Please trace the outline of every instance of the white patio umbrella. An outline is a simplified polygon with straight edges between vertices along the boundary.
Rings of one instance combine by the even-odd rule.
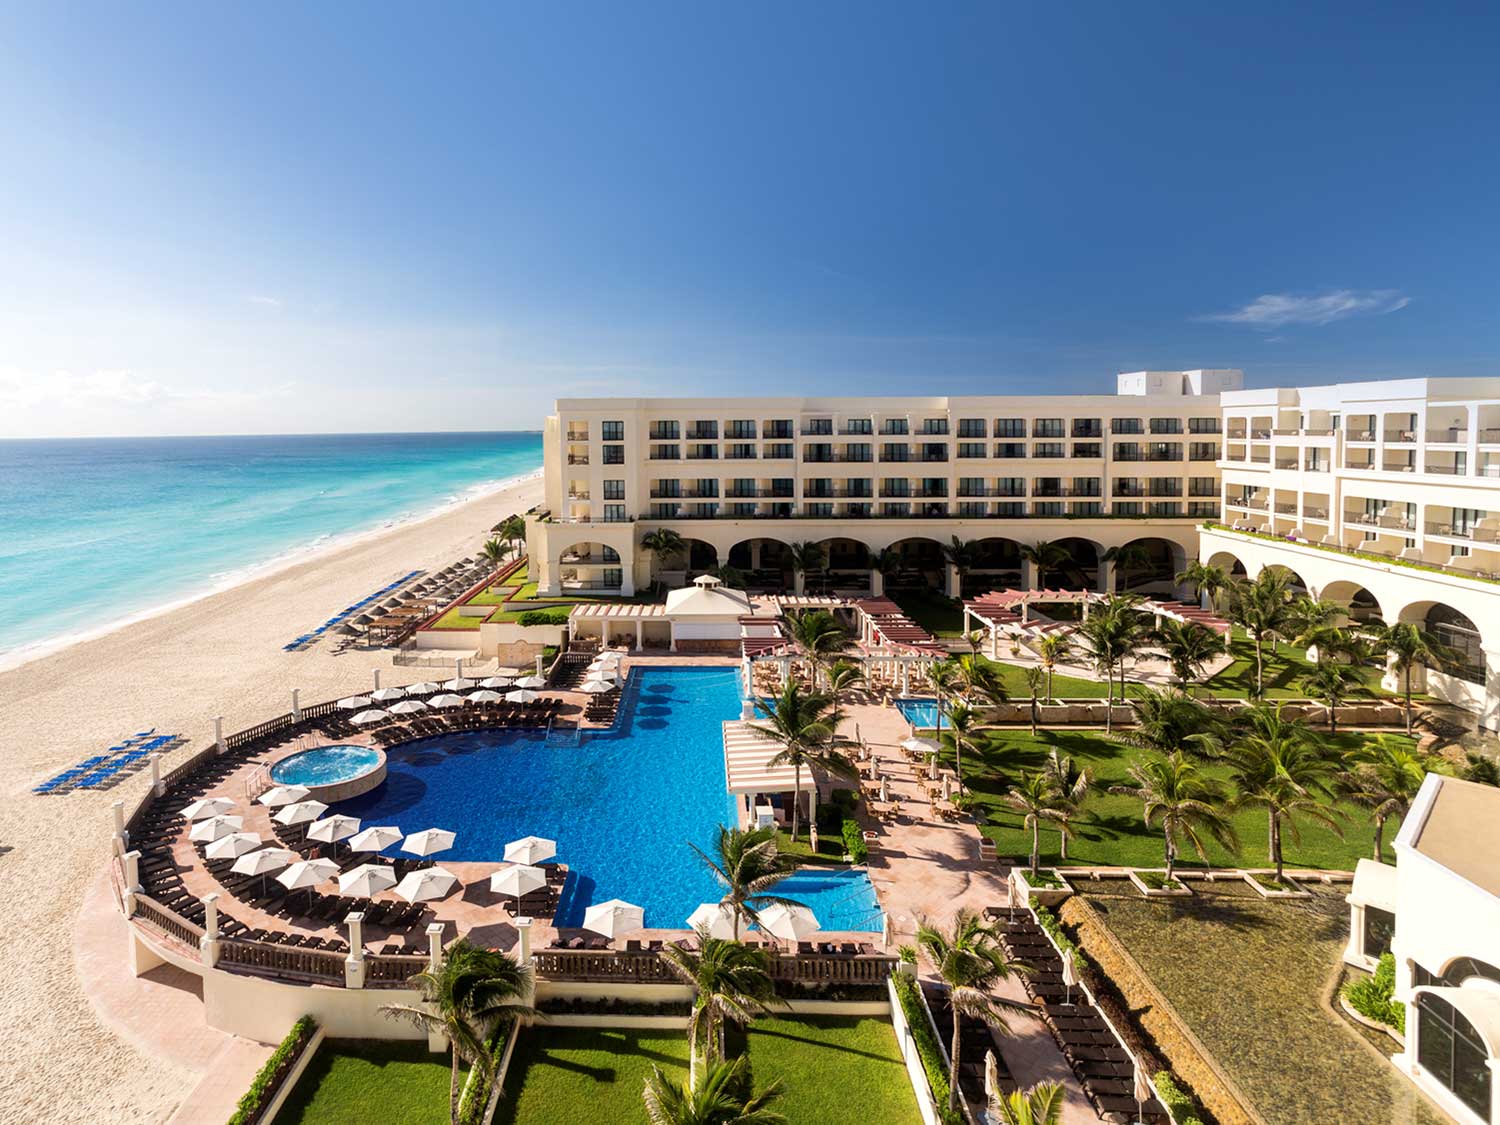
[[[514,681],[514,686],[519,688],[528,689],[535,689],[545,687],[545,681],[543,677],[534,674],[520,677]]]
[[[406,715],[419,713],[428,709],[426,704],[418,700],[412,699],[406,699],[391,705],[388,710],[391,715]]]
[[[190,831],[190,840],[197,842],[212,842],[243,829],[243,818],[239,816],[215,815],[195,823]]]
[[[618,899],[613,899],[588,907],[585,913],[583,928],[612,938],[619,934],[644,928],[644,913],[643,908]]]
[[[439,899],[447,895],[458,881],[453,874],[438,866],[409,873],[395,887],[395,893],[405,900],[412,903]]]
[[[619,673],[616,665],[596,662],[588,667],[587,672],[589,678],[594,679],[619,680]]]
[[[556,841],[536,836],[528,836],[505,844],[503,857],[505,861],[527,865],[536,864],[554,857],[557,853]]]
[[[428,856],[451,848],[456,838],[454,831],[433,828],[410,834],[406,837],[401,850],[419,856]]]
[[[763,910],[757,911],[760,928],[778,938],[796,942],[821,928],[810,908],[800,904],[788,905],[774,903]]]
[[[265,877],[275,871],[279,871],[300,858],[297,853],[288,849],[272,847],[246,853],[235,860],[231,870],[235,873],[262,877],[261,889],[263,894],[265,889]]]
[[[315,820],[327,811],[328,805],[315,800],[305,800],[300,802],[286,806],[273,816],[274,821],[288,826],[307,823]]]
[[[425,695],[434,693],[440,690],[440,685],[433,682],[426,681],[406,686],[406,691],[408,695]]]
[[[306,798],[310,792],[308,788],[298,785],[274,786],[258,796],[256,800],[265,806],[274,808],[296,803]]]
[[[429,702],[429,707],[443,709],[461,707],[464,702],[464,697],[451,693],[444,693],[432,697]]]
[[[462,691],[476,686],[475,681],[466,678],[456,677],[443,682],[441,686],[448,691]]]
[[[516,689],[506,693],[504,699],[509,702],[520,703],[528,703],[535,702],[539,697],[535,692],[522,689]]]
[[[732,940],[735,931],[733,911],[721,903],[702,903],[687,918],[688,925],[696,930],[700,928],[706,929],[709,937],[727,940]]]
[[[487,689],[494,689],[498,688],[509,687],[512,681],[511,677],[500,675],[492,676],[480,681],[480,686]]]
[[[489,881],[491,892],[511,896],[518,899],[528,893],[545,888],[547,884],[546,872],[540,868],[528,865],[516,865],[493,871]]]
[[[369,706],[372,701],[368,696],[355,696],[339,700],[336,705],[340,710],[358,710]]]
[[[221,815],[236,807],[236,802],[230,798],[216,796],[204,798],[193,802],[181,810],[181,815],[191,822]]]
[[[336,814],[316,821],[311,824],[307,832],[308,839],[330,843],[334,843],[355,835],[360,830],[360,819],[340,814]]]
[[[370,698],[377,702],[388,702],[403,699],[407,693],[405,689],[397,687],[378,688],[370,693]]]
[[[310,901],[312,888],[333,878],[339,873],[338,865],[327,859],[314,859],[295,862],[288,866],[275,878],[289,890],[307,889]]]
[[[608,681],[602,680],[588,680],[583,683],[579,689],[581,692],[589,694],[600,694],[609,692],[615,690],[616,685]]]
[[[340,894],[362,897],[369,897],[395,886],[397,881],[392,867],[386,864],[366,863],[345,872],[338,877]]]
[[[909,737],[901,743],[902,747],[915,753],[938,753],[942,749],[935,741],[916,737]]]
[[[361,725],[372,724],[386,719],[390,717],[387,711],[379,709],[362,711],[352,717],[351,722]]]
[[[234,832],[219,838],[208,844],[205,850],[206,855],[212,859],[233,859],[259,848],[264,842],[258,833],[250,832]]]
[[[618,650],[608,649],[603,651],[594,658],[594,663],[611,663],[618,664],[622,659],[622,655]]]
[[[499,692],[490,690],[480,690],[472,693],[467,697],[470,703],[487,703],[500,702],[504,700],[505,696]]]
[[[356,851],[379,852],[393,845],[402,839],[402,831],[396,826],[372,826],[361,831],[348,839],[350,849]]]

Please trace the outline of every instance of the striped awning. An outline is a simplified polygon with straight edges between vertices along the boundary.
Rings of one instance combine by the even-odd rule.
[[[726,772],[726,785],[729,792],[737,794],[754,794],[790,791],[795,785],[794,769],[791,765],[772,766],[768,763],[781,752],[781,745],[757,732],[748,721],[724,721],[723,736]],[[810,771],[803,771],[803,786],[811,782]]]

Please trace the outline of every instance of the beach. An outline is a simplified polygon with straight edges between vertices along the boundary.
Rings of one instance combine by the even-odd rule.
[[[189,743],[166,757],[166,769],[212,738],[214,716],[222,715],[227,733],[289,710],[292,688],[308,703],[369,689],[372,669],[381,668],[386,685],[413,682],[430,676],[430,669],[393,667],[389,653],[335,652],[330,638],[299,654],[281,651],[288,641],[408,571],[435,569],[478,551],[492,524],[541,502],[542,481],[532,478],[418,520],[355,538],[344,546],[0,672],[0,886],[4,890],[8,960],[0,1014],[8,1033],[0,1057],[0,1099],[6,1121],[165,1121],[200,1077],[190,1069],[143,1053],[99,1019],[75,967],[74,939],[83,896],[107,863],[112,802],[134,803],[150,784],[145,772],[110,790],[55,796],[32,795],[31,785],[141,729],[181,733]],[[119,972],[126,973],[123,941],[119,949]]]

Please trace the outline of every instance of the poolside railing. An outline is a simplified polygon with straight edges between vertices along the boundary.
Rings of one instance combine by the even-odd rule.
[[[171,909],[143,894],[136,894],[134,898],[135,908],[135,917],[142,919],[165,934],[181,942],[196,951],[204,934],[203,928],[191,922]]]
[[[546,949],[533,954],[537,975],[544,979],[635,982],[681,982],[658,952],[560,950]],[[871,955],[805,954],[789,955],[772,954],[769,968],[771,979],[802,984],[882,984],[894,970],[898,958],[881,954]]]
[[[278,976],[297,976],[319,983],[342,986],[345,981],[345,954],[294,947],[271,943],[227,939],[220,941],[218,967]]]
[[[430,959],[424,955],[398,954],[380,954],[366,957],[365,987],[388,988],[405,986],[410,979],[428,968]]]

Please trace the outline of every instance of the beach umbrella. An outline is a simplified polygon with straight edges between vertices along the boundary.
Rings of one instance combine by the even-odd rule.
[[[350,637],[360,636],[363,631],[351,624],[345,624],[338,627],[336,631],[339,635]]]
[[[579,690],[584,693],[593,694],[607,693],[615,689],[615,685],[609,682],[601,680],[588,680],[583,683]]]
[[[370,693],[370,698],[377,702],[388,702],[402,699],[406,694],[405,689],[397,687],[387,687],[378,689]]]
[[[389,865],[372,863],[367,863],[358,866],[338,876],[339,890],[341,894],[367,898],[395,886],[397,882],[393,869]]]
[[[532,674],[520,677],[514,680],[514,686],[518,688],[529,689],[541,688],[545,686],[545,680],[540,676]]]
[[[476,686],[475,681],[465,678],[458,677],[444,681],[441,686],[446,690],[452,692],[466,690]]]
[[[447,708],[461,707],[465,701],[463,697],[453,693],[444,693],[432,697],[428,702],[429,707],[442,709]]]
[[[364,625],[370,624],[375,619],[372,615],[366,612],[358,615],[352,619],[355,624]]]
[[[590,907],[585,912],[583,928],[612,938],[619,934],[644,928],[644,913],[643,908],[618,899],[613,899]]]
[[[440,690],[440,684],[425,681],[406,686],[407,695],[423,695],[435,693]]]
[[[889,802],[888,779],[883,775],[880,779],[879,796],[881,803]]]
[[[526,894],[545,888],[547,884],[546,872],[540,868],[528,865],[516,865],[496,870],[490,877],[489,883],[491,891],[518,899]]]
[[[275,878],[289,890],[307,889],[310,902],[312,888],[333,878],[339,873],[338,865],[327,859],[317,859],[293,862]]]
[[[286,785],[284,786],[275,786],[261,794],[256,800],[265,806],[274,808],[296,803],[307,797],[310,791],[305,787],[298,785]]]
[[[776,937],[796,942],[821,928],[810,908],[800,904],[787,905],[779,903],[774,903],[757,913],[760,928]]]
[[[234,873],[262,877],[261,892],[264,895],[266,878],[270,872],[279,871],[300,858],[297,853],[288,849],[272,847],[246,853],[235,860],[231,869]]]
[[[388,710],[391,715],[405,715],[418,713],[427,710],[427,704],[415,699],[406,699],[391,705]]]
[[[387,711],[379,709],[373,709],[360,712],[352,717],[351,722],[361,725],[367,725],[382,721],[390,717]]]
[[[521,689],[516,689],[506,693],[505,698],[506,701],[516,703],[528,703],[535,702],[539,697],[535,692]]]
[[[508,687],[511,685],[511,678],[505,676],[497,675],[492,676],[480,681],[480,686],[487,689],[492,689]]]
[[[190,839],[195,842],[212,842],[239,831],[243,828],[243,818],[239,816],[215,815],[194,824],[190,832]]]
[[[329,843],[335,843],[358,833],[360,828],[360,819],[345,815],[335,814],[313,822],[307,832],[307,838]]]
[[[622,658],[622,654],[615,650],[610,649],[601,651],[594,659],[594,663],[616,663],[620,662]]]
[[[204,853],[211,859],[233,859],[259,848],[264,842],[259,834],[252,832],[235,832],[221,837],[208,844]]]
[[[222,796],[204,798],[193,802],[181,810],[181,815],[190,821],[202,820],[207,818],[219,816],[236,807],[236,801]]]
[[[942,749],[937,743],[931,740],[915,737],[906,738],[900,745],[904,748],[916,753],[937,753]]]
[[[307,823],[315,820],[327,811],[328,806],[316,800],[305,800],[284,807],[274,815],[274,820],[281,824],[289,826]]]
[[[470,694],[467,698],[469,703],[487,703],[500,702],[504,700],[505,696],[498,692],[490,690],[480,690]]]
[[[403,835],[400,829],[394,826],[373,826],[364,829],[349,838],[348,844],[352,851],[380,852],[401,840]]]
[[[408,902],[412,903],[440,899],[447,895],[458,881],[453,874],[439,867],[434,867],[411,872],[395,886],[395,893]]]
[[[696,930],[705,929],[711,938],[732,940],[735,933],[735,920],[733,911],[722,903],[702,903],[689,916],[687,920],[689,926]]]
[[[519,676],[523,674],[523,669],[516,667],[505,666],[497,668],[496,673],[497,676],[512,678]]]
[[[358,710],[369,706],[371,702],[370,698],[366,696],[355,696],[339,700],[336,705],[340,710]]]
[[[557,853],[556,841],[535,836],[528,836],[506,843],[503,855],[504,861],[523,864],[536,864],[554,857]]]
[[[418,856],[428,856],[451,848],[456,837],[454,832],[437,828],[432,828],[408,835],[402,845],[402,850]]]

